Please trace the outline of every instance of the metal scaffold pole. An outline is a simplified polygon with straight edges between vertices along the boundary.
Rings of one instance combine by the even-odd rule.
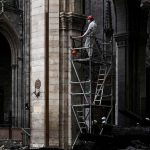
[[[96,122],[99,126],[99,134],[102,134],[103,131],[102,126],[102,122],[101,118],[107,118],[104,120],[108,122],[113,108],[112,103],[112,83],[111,78],[112,58],[113,54],[112,50],[112,41],[104,41],[95,37],[95,41],[94,39],[95,45],[92,51],[93,51],[92,55],[89,55],[88,50],[92,49],[90,48],[92,47],[85,47],[81,45],[83,45],[83,41],[78,39],[74,39],[72,38],[73,47],[71,49],[71,55],[70,60],[72,68],[72,73],[71,71],[72,77],[70,82],[71,86],[71,92],[72,108],[75,118],[77,125],[76,127],[73,122],[74,128],[79,128],[79,132],[76,135],[73,145],[77,144],[78,139],[81,133],[82,134],[95,134],[94,131],[93,126]],[[103,47],[105,47],[105,50],[103,50]]]
[[[89,61],[89,77],[90,83],[89,92],[90,90],[89,95],[89,133],[93,132],[91,131],[92,127],[92,101],[91,103],[92,95],[92,87],[91,80],[92,82],[91,71],[91,56],[88,58],[90,58]]]

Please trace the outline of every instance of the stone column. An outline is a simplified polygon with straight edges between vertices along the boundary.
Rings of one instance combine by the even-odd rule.
[[[115,124],[118,125],[124,125],[124,120],[125,120],[123,115],[118,111],[123,110],[126,108],[126,86],[127,88],[126,81],[127,77],[126,76],[126,69],[127,71],[126,64],[127,58],[126,58],[128,51],[127,53],[128,47],[128,35],[126,34],[117,34],[116,36],[115,34],[116,46],[116,96],[115,113]]]
[[[17,65],[16,64],[12,64],[12,118],[13,116],[12,121],[12,126],[15,127],[16,127],[16,120],[15,122],[16,118],[16,106],[17,108],[16,103],[16,96],[17,98],[16,91],[16,69]]]
[[[72,74],[71,69],[70,60],[69,62],[71,48],[72,46],[72,42],[70,36],[80,35],[84,24],[84,16],[70,12],[61,12],[60,15],[60,60],[60,65],[61,63],[60,70],[61,74],[60,75],[60,136],[60,142],[61,148],[67,149],[71,149],[71,147],[73,140],[73,136],[75,136],[76,135],[72,135],[73,128],[72,127],[72,116],[71,103],[72,105],[70,93],[71,91],[70,83]]]
[[[31,107],[29,106],[30,104],[30,1],[26,0],[22,2],[23,4],[23,13],[24,11],[23,20],[23,26],[24,24],[23,33],[23,51],[23,56],[24,54],[23,61],[23,84],[22,82],[23,90],[23,94],[22,99],[23,97],[22,112],[23,113],[22,116],[23,116],[22,121],[23,127],[28,128],[29,128],[30,124],[30,119],[29,110],[30,112],[29,108],[25,107],[25,105]],[[21,2],[22,1],[19,1],[19,5]]]
[[[31,89],[30,87],[31,99],[30,105],[31,127],[31,145],[29,146],[36,148],[45,146],[45,0],[31,0],[31,15],[30,13],[31,21],[31,39],[30,60],[30,72],[31,70],[30,79],[31,77],[30,83]],[[37,79],[41,81],[40,91],[40,95],[37,95],[35,87],[35,83]]]
[[[60,129],[60,73],[61,75],[60,68],[60,58],[59,39],[59,0],[55,0],[55,1],[50,0],[49,3],[49,146],[52,147],[59,147],[59,137],[61,136],[59,131]]]
[[[22,63],[22,58],[21,56],[20,58],[21,54],[19,54],[20,56],[18,58],[18,63],[17,61],[18,65],[17,70],[18,68],[17,73],[17,127],[22,127],[22,119],[21,121],[22,117],[22,104],[23,100],[22,93],[22,86],[23,78],[22,74],[23,76],[22,71],[22,65],[23,61]]]

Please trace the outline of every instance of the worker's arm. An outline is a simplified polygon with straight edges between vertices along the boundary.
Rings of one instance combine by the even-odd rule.
[[[91,28],[90,25],[89,26],[85,33],[81,36],[82,38],[86,36],[91,32]]]

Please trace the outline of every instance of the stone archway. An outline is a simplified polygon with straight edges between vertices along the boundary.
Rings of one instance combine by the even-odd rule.
[[[21,125],[21,91],[22,87],[21,82],[22,77],[21,72],[22,62],[20,61],[21,55],[21,46],[20,42],[19,37],[13,28],[13,27],[9,22],[9,21],[5,15],[3,14],[0,18],[0,32],[6,40],[8,43],[10,47],[11,53],[11,109],[10,109],[12,113],[12,126],[16,127],[20,127]]]
[[[11,60],[11,52],[9,44],[5,37],[0,33],[0,43],[1,41],[0,48],[1,52],[0,59],[0,94],[1,92],[0,97],[0,126],[8,126],[9,120],[9,113],[12,109],[12,100],[11,102],[12,94],[11,88],[12,82],[12,77]]]

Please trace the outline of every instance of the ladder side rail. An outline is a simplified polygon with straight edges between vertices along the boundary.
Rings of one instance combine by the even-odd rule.
[[[106,73],[106,78],[104,80],[102,91],[100,97],[101,95],[100,99],[100,103],[99,104],[101,105],[103,97],[104,87],[105,87],[104,84],[108,75],[110,71],[111,70],[108,70],[107,75]],[[111,69],[111,65],[110,68],[109,69]]]
[[[111,67],[111,66],[110,64],[109,68],[104,77],[104,81],[103,79],[102,85],[104,85],[106,79],[110,71]]]
[[[73,150],[74,147],[79,137],[80,133],[81,132],[78,132],[76,137],[72,145],[72,150]]]
[[[96,87],[95,94],[96,96],[98,87],[99,78],[101,67],[100,65],[99,69],[98,78]],[[103,80],[103,79],[102,78],[102,80]],[[94,97],[94,99],[95,99],[95,98]]]
[[[111,106],[111,108],[106,118],[106,122],[107,122],[109,117],[111,113],[113,108]],[[100,135],[102,135],[102,133],[104,129],[103,126],[99,134]]]
[[[72,105],[72,109],[76,119],[80,132],[81,134],[82,132],[78,119],[78,118],[75,111],[73,106]]]
[[[100,98],[99,105],[101,105],[103,96],[104,86],[103,84],[101,95],[100,93]]]
[[[102,81],[104,81],[105,76],[104,76],[103,80],[102,78],[99,78],[99,76],[102,76],[102,72],[101,74],[100,71],[102,71],[101,66],[99,70],[98,79],[96,88],[97,90],[100,84],[101,85],[99,89],[101,88],[102,89],[103,82],[99,84],[99,82]],[[99,94],[98,93],[98,91],[96,90],[95,95]],[[103,75],[106,75],[106,67],[105,70],[105,74],[104,72]],[[103,68],[103,70],[104,70],[104,69]],[[99,80],[100,80],[100,81],[99,81]]]

